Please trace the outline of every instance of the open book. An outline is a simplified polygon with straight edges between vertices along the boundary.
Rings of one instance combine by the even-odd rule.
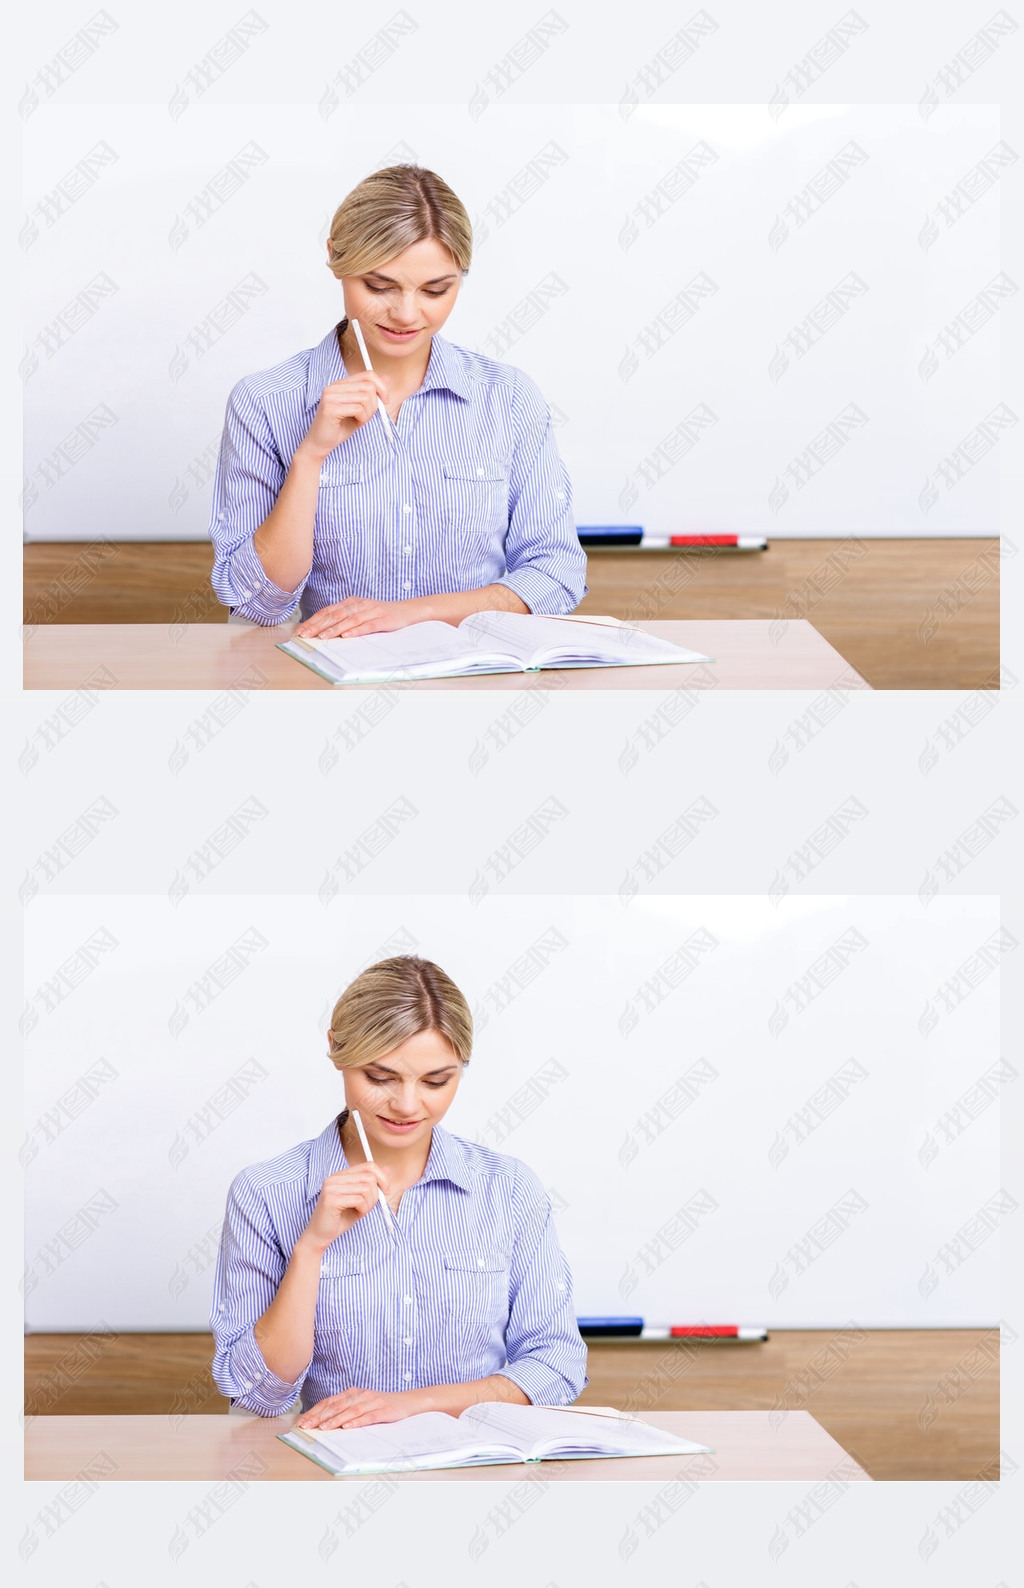
[[[470,615],[456,627],[442,621],[421,622],[392,632],[347,639],[292,638],[278,647],[335,684],[400,682],[411,680],[561,668],[706,662],[711,659],[625,625],[604,626],[532,615],[484,611]]]
[[[693,1455],[710,1453],[711,1447],[691,1442],[625,1415],[586,1415],[585,1410],[558,1409],[484,1402],[470,1407],[457,1418],[443,1413],[422,1413],[394,1422],[350,1430],[294,1430],[277,1436],[336,1476],[542,1461],[549,1458],[577,1459],[656,1455]]]

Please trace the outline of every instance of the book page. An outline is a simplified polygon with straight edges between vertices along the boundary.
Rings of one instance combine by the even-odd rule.
[[[585,1407],[574,1410],[512,1405],[505,1403],[479,1403],[460,1415],[459,1423],[469,1423],[481,1440],[486,1437],[503,1438],[520,1446],[527,1455],[535,1456],[541,1452],[553,1454],[574,1454],[637,1455],[651,1453],[699,1453],[708,1451],[709,1447],[691,1442],[624,1414],[611,1418],[607,1414],[588,1418]]]
[[[508,1448],[508,1442],[494,1429],[482,1430],[478,1440],[475,1429],[465,1427],[460,1420],[443,1413],[423,1413],[391,1423],[349,1430],[292,1430],[300,1435],[304,1432],[314,1435],[315,1445],[309,1445],[310,1453],[316,1448],[335,1467],[345,1470],[360,1470],[371,1467],[398,1470],[441,1464],[436,1458],[471,1462],[494,1453],[495,1439],[509,1461],[521,1460],[521,1452],[516,1448]],[[301,1438],[293,1448],[299,1448],[307,1442]]]
[[[427,664],[436,669],[436,663],[453,663],[460,665],[472,657],[477,646],[458,629],[439,620],[409,625],[396,631],[348,639],[306,640],[322,657],[326,658],[339,677],[360,678],[372,677],[382,682],[407,678],[413,670]]]
[[[475,612],[463,619],[458,628],[459,634],[471,639],[474,650],[499,650],[515,657],[524,668],[532,663],[534,650],[549,642],[548,620],[535,618],[531,615],[492,611]]]
[[[559,660],[598,661],[606,664],[673,663],[709,661],[707,655],[689,650],[674,643],[625,624],[613,629],[594,626],[582,633],[570,624],[561,624],[556,620],[540,620],[548,626],[543,652],[536,658],[547,665],[555,665]]]
[[[497,644],[520,658],[524,666],[620,664],[639,662],[693,662],[710,660],[706,655],[688,650],[624,624],[611,627],[594,624],[585,625],[573,619],[497,612],[481,612],[462,620],[458,632],[474,635],[480,645]]]

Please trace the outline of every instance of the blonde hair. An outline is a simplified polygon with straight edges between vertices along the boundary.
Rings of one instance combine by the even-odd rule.
[[[332,218],[329,235],[330,258],[327,265],[336,278],[372,270],[424,239],[435,239],[449,251],[460,271],[468,271],[472,253],[472,227],[464,206],[447,184],[433,172],[414,164],[401,164],[376,171],[359,183],[344,199]]]
[[[367,968],[345,989],[333,1009],[329,1037],[329,1056],[337,1069],[361,1067],[382,1058],[411,1037],[432,1030],[445,1038],[462,1064],[469,1063],[473,1032],[472,1016],[463,994],[439,966],[418,956],[405,955],[386,959]]]

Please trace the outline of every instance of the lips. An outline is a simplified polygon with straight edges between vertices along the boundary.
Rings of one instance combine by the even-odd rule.
[[[383,325],[378,324],[378,329],[386,336],[399,340],[408,340],[419,334],[419,330],[415,329],[407,331],[397,331]]]
[[[393,1121],[384,1116],[377,1116],[381,1123],[390,1129],[404,1131],[410,1131],[423,1122],[419,1120],[406,1122],[398,1121]]]

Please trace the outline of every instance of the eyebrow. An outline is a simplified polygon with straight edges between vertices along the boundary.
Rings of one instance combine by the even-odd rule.
[[[435,285],[445,281],[456,279],[456,274],[455,272],[421,283],[421,286],[426,286]],[[368,276],[372,276],[379,280],[396,285],[400,284],[394,278],[390,278],[378,271],[370,271],[365,273]]]
[[[450,1070],[457,1068],[455,1064],[450,1065],[425,1073],[417,1079],[424,1079],[430,1076],[434,1076],[445,1073]],[[396,1076],[400,1073],[388,1067],[374,1062],[366,1066],[373,1069],[382,1071],[387,1074]]]

